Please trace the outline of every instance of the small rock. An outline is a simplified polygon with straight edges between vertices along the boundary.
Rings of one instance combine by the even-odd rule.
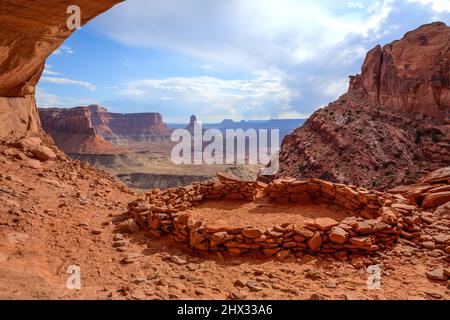
[[[234,282],[234,286],[236,287],[240,287],[242,288],[246,286],[246,285],[242,280],[238,279]]]
[[[339,224],[338,222],[333,219],[329,218],[318,218],[314,220],[314,224],[313,225],[320,230],[325,231],[326,231]]]
[[[135,261],[143,255],[136,253],[130,253],[128,256],[123,259],[122,258],[122,263],[126,264],[130,264],[135,262]]]
[[[124,240],[124,238],[123,234],[119,233],[115,234],[113,237],[113,241],[119,241]]]
[[[247,238],[254,239],[261,237],[262,233],[259,229],[252,228],[248,228],[243,230],[242,231],[242,235]]]
[[[322,278],[321,274],[318,270],[311,268],[306,270],[306,277],[313,280],[318,280]]]
[[[424,293],[434,299],[435,299],[439,300],[443,298],[444,297],[440,294],[436,292],[430,291],[425,291]]]
[[[204,292],[202,290],[198,289],[196,289],[195,292],[196,295],[199,296],[204,295]]]
[[[117,248],[122,247],[124,247],[126,245],[126,241],[122,240],[121,241],[117,241],[113,243],[113,247]]]
[[[140,231],[140,228],[136,221],[133,219],[128,219],[123,222],[123,226],[127,229],[129,233],[134,233]]]
[[[187,260],[185,258],[178,256],[171,256],[170,259],[170,261],[178,265],[183,265],[187,264]]]
[[[247,295],[243,293],[232,291],[234,292],[230,292],[229,297],[232,300],[243,300],[247,298]]]
[[[321,247],[323,240],[319,232],[316,232],[312,238],[311,238],[307,241],[308,245],[312,251],[316,251]]]
[[[140,278],[137,278],[133,280],[133,283],[137,284],[141,284],[146,282],[146,279],[144,278],[138,277]]]
[[[442,250],[438,249],[435,249],[429,252],[428,253],[429,256],[435,257],[439,257],[444,255],[444,252]]]
[[[309,299],[310,300],[326,300],[326,298],[322,295],[315,293],[311,295]]]
[[[333,227],[329,235],[329,239],[333,242],[337,244],[343,244],[345,243],[347,239],[349,234],[343,229],[339,227]]]
[[[92,230],[92,234],[96,235],[100,235],[102,232],[102,230],[96,229],[94,230]]]
[[[262,270],[255,270],[254,275],[256,276],[260,276],[264,274],[264,271]]]
[[[41,162],[37,160],[33,159],[27,159],[26,162],[26,166],[27,166],[33,169],[41,169],[42,167]]]
[[[190,271],[194,271],[198,270],[200,266],[198,265],[200,264],[190,263],[188,264],[187,265],[187,269]]]
[[[167,285],[167,281],[165,279],[161,278],[162,279],[158,279],[155,283],[156,286],[163,286]]]
[[[444,269],[444,274],[445,276],[450,277],[450,267],[448,267]]]
[[[425,234],[420,236],[420,241],[422,242],[433,241],[433,237],[431,235]]]
[[[422,244],[424,248],[431,250],[435,249],[436,245],[435,246],[435,242],[431,241],[425,241],[427,242],[423,242]]]
[[[248,281],[246,284],[246,285],[250,290],[250,291],[254,292],[258,292],[263,290],[259,285],[259,283],[255,281]]]
[[[289,257],[290,253],[290,251],[288,250],[284,250],[279,252],[275,255],[275,256],[277,260],[282,261]]]
[[[441,266],[432,271],[427,271],[426,274],[427,278],[431,280],[443,281],[447,280],[447,276],[444,273],[444,268]]]
[[[334,289],[337,288],[337,283],[334,281],[330,281],[325,284],[326,288]]]
[[[450,235],[440,234],[436,236],[434,236],[434,238],[435,242],[441,244],[446,244],[450,243]]]

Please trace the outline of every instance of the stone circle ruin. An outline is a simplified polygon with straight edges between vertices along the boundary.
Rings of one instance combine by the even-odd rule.
[[[240,181],[223,174],[218,174],[219,182],[205,182],[186,187],[174,188],[162,191],[156,189],[146,193],[145,197],[129,203],[128,219],[125,223],[134,225],[137,230],[141,229],[156,237],[171,236],[175,242],[188,244],[193,249],[204,251],[225,251],[233,255],[252,253],[259,253],[282,260],[292,254],[301,258],[305,253],[333,255],[337,259],[345,260],[348,254],[357,253],[370,254],[393,246],[400,236],[412,236],[421,230],[415,224],[419,218],[419,209],[415,203],[398,194],[390,194],[342,184],[333,183],[317,179],[300,180],[290,179],[279,179],[268,184],[252,181]],[[273,203],[279,206],[283,204],[298,209],[299,216],[306,205],[326,205],[347,213],[345,218],[340,221],[322,215],[305,217],[298,223],[291,219],[281,220],[275,224],[256,227],[248,223],[230,222],[224,219],[202,219],[202,215],[193,214],[199,207],[213,201],[236,202],[240,205],[244,203],[269,205]],[[208,215],[208,207],[201,213]]]

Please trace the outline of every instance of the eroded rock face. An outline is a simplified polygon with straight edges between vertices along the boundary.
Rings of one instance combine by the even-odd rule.
[[[84,0],[37,0],[33,1],[21,0],[0,0],[0,119],[2,124],[0,128],[0,140],[11,139],[26,135],[41,134],[38,115],[34,99],[35,87],[43,71],[46,58],[62,44],[74,31],[67,28],[66,23],[68,17],[67,8],[71,5],[78,5],[81,10],[81,22],[84,24],[122,0],[100,0],[96,1]]]
[[[91,120],[92,116],[89,108],[83,107],[68,109],[53,108],[43,109],[39,109],[39,114],[41,121],[42,127],[54,140],[58,147],[68,154],[90,154],[113,153],[118,153],[124,151],[104,140],[96,131]]]
[[[58,146],[67,153],[74,154],[89,154],[116,153],[122,149],[121,145],[127,145],[152,141],[163,140],[169,140],[171,131],[162,121],[162,116],[158,113],[123,114],[115,113],[111,113],[105,108],[95,105],[85,107],[78,107],[69,109],[57,108],[41,108],[39,111],[43,129],[53,137]],[[113,144],[120,145],[115,147]]]
[[[313,114],[304,125],[285,138],[281,148],[279,177],[314,178],[372,188],[385,189],[404,184],[412,184],[420,177],[433,170],[450,165],[450,128],[447,116],[450,106],[448,98],[449,92],[449,58],[450,28],[439,22],[421,27],[407,34],[404,39],[392,43],[383,48],[379,46],[369,52],[363,67],[361,76],[351,77],[350,90],[335,102]]]
[[[10,98],[4,97],[0,97],[0,141],[7,139],[10,140],[15,140],[27,134],[35,134],[39,135],[42,131],[40,127],[40,123],[35,100],[34,95],[30,94],[23,97]]]
[[[367,95],[369,103],[381,105],[391,109],[406,112],[420,112],[429,116],[441,119],[448,117],[450,106],[450,28],[443,23],[431,23],[406,34],[402,40],[394,42],[383,47],[378,46],[369,52],[363,65],[361,74],[352,78],[349,90],[362,91]]]
[[[88,108],[91,114],[91,118],[93,125],[96,129],[97,133],[107,140],[113,143],[126,144],[129,142],[143,142],[141,143],[162,139],[170,139],[171,130],[164,124],[161,114],[157,113],[132,113],[128,114],[116,113],[111,113],[105,108],[96,105],[88,106]]]

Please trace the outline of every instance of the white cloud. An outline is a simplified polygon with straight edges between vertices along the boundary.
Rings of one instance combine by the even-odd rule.
[[[94,91],[96,90],[96,86],[93,84],[89,82],[77,80],[67,79],[69,78],[53,77],[44,76],[39,80],[46,83],[60,84],[63,85],[71,85],[83,87],[89,90]]]
[[[277,109],[289,108],[293,94],[283,83],[282,79],[279,75],[265,71],[254,72],[252,79],[244,80],[228,80],[210,76],[190,77],[177,77],[161,79],[148,79],[131,82],[119,93],[124,96],[142,101],[162,100],[179,107],[197,109],[205,116],[219,115],[224,118],[240,119],[244,118],[243,112],[255,112],[269,106],[273,106]]]
[[[355,9],[362,9],[366,7],[360,2],[355,2],[351,1],[349,2],[348,3],[348,8]]]
[[[329,83],[326,84],[323,90],[325,95],[329,96],[331,98],[336,98],[343,94],[347,91],[348,87],[348,79],[346,78],[339,81],[333,81]]]
[[[215,71],[214,67],[213,67],[209,65],[203,65],[202,64],[201,69],[209,71]]]
[[[57,56],[64,55],[74,55],[75,53],[73,49],[68,46],[63,45],[53,52],[53,55]]]
[[[49,93],[44,90],[38,88],[36,92],[36,99],[38,107],[43,107],[48,108],[53,107],[57,107],[61,106],[61,101],[59,97],[57,95]]]
[[[50,93],[43,89],[38,87],[36,93],[36,100],[38,108],[71,108],[77,106],[84,106],[92,104],[101,104],[98,100],[91,97],[81,98],[66,98]]]
[[[280,119],[306,119],[311,115],[307,114],[294,111],[285,111],[278,114],[277,118]]]
[[[47,75],[51,76],[62,75],[62,73],[56,72],[51,70],[45,69],[43,73],[43,75]]]
[[[411,3],[416,2],[420,3],[424,5],[430,5],[433,10],[439,13],[446,12],[450,12],[450,1],[448,0],[406,0]]]
[[[257,69],[278,68],[283,64],[297,65],[321,58],[334,51],[336,46],[352,35],[367,37],[379,31],[382,24],[387,18],[392,10],[393,0],[374,1],[366,10],[357,10],[358,14],[351,14],[347,12],[336,14],[335,7],[343,5],[339,1],[253,0],[230,0],[218,2],[187,0],[157,1],[153,0],[136,0],[121,3],[109,13],[99,18],[99,25],[103,32],[120,42],[131,46],[167,48],[203,59],[233,66],[237,68]]]
[[[64,74],[60,72],[53,71],[53,65],[47,64],[46,63],[43,73],[44,76],[57,76]]]

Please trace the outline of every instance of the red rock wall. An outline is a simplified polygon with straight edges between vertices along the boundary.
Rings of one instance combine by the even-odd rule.
[[[448,118],[450,107],[450,28],[443,23],[435,23],[426,25],[408,33],[399,41],[395,41],[383,47],[378,46],[369,52],[363,65],[361,75],[352,78],[349,90],[362,90],[368,97],[370,103],[380,105],[404,112],[419,112],[440,119]]]
[[[86,108],[78,107],[80,108],[66,109],[53,108],[45,109],[39,109],[39,113],[43,129],[48,133],[52,135],[54,133],[81,134],[88,133],[94,134],[94,129],[92,125],[90,111]]]
[[[52,108],[46,109],[39,109],[39,116],[41,120],[42,127],[54,140],[58,147],[68,154],[84,154],[119,153],[125,151],[111,144],[98,135],[92,124],[90,108],[82,107],[69,109]]]
[[[131,114],[111,113],[106,109],[96,106],[90,106],[91,116],[92,122],[98,133],[103,137],[109,141],[118,142],[129,140],[133,140],[139,142],[146,142],[149,138],[156,137],[166,137],[170,136],[171,131],[164,123],[161,114],[157,113],[135,113]]]
[[[73,32],[66,27],[66,21],[68,17],[67,8],[71,5],[78,5],[81,9],[83,25],[122,0],[36,0],[32,1],[26,0],[0,0],[0,120],[2,120],[0,128],[0,140],[13,139],[26,135],[37,135],[41,134],[39,119],[34,99],[35,87],[42,73],[47,57],[61,45]]]

